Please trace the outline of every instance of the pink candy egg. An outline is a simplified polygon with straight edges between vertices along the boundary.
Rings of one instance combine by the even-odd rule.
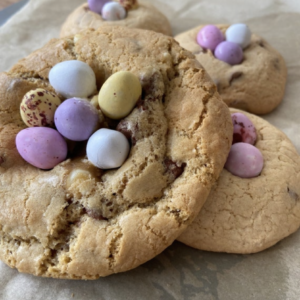
[[[223,40],[224,42],[224,36],[222,32],[221,32],[219,28],[213,25],[207,25],[200,30],[197,36],[197,41],[200,46],[204,48],[209,49],[213,52],[219,43],[220,44]]]
[[[19,153],[25,161],[38,168],[43,169],[51,169],[61,162],[66,159],[67,153],[67,146],[66,142],[62,136],[55,130],[51,128],[43,127],[32,127],[30,128],[24,129],[19,132],[16,137],[16,146]]]
[[[234,175],[238,176],[242,178],[252,178],[257,176],[261,173],[263,166],[263,158],[262,154],[260,150],[250,144],[246,143],[237,143],[232,145],[227,161],[225,165],[225,169],[232,173]]]
[[[252,145],[254,145],[257,139],[256,130],[253,124],[249,118],[245,115],[242,113],[235,113],[231,114],[233,125],[233,140],[232,144],[239,143],[239,142],[248,143]]]

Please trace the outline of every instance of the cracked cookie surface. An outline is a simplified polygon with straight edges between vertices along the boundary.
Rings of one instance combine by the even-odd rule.
[[[193,55],[179,46],[172,38],[153,32],[121,27],[105,26],[96,31],[87,29],[84,34],[69,38],[52,40],[46,45],[20,61],[7,73],[0,73],[0,180],[0,258],[10,266],[34,275],[76,279],[93,279],[134,268],[157,255],[173,242],[194,219],[206,199],[211,187],[221,171],[230,148],[232,137],[232,124],[229,110],[221,100],[214,85]],[[141,99],[130,115],[118,122],[106,120],[107,126],[123,132],[131,142],[131,150],[128,158],[119,169],[106,171],[96,168],[86,160],[85,143],[77,143],[66,160],[49,171],[40,170],[23,161],[15,147],[15,135],[25,127],[20,117],[19,108],[22,98],[27,91],[40,87],[53,91],[48,79],[49,70],[60,61],[79,59],[89,64],[96,74],[98,90],[110,75],[121,70],[132,71],[140,80],[143,90]]]
[[[270,112],[280,104],[284,96],[287,73],[286,66],[283,57],[262,38],[254,34],[251,37],[251,42],[249,46],[243,50],[244,56],[242,63],[232,66],[214,57],[213,53],[209,50],[204,49],[196,42],[197,33],[205,26],[203,25],[178,35],[175,38],[180,44],[184,48],[192,52],[209,74],[215,83],[222,98],[228,106],[244,110],[256,114],[265,114]],[[229,25],[216,25],[224,34]]]
[[[138,7],[136,9],[128,10],[126,18],[122,20],[114,21],[107,21],[102,18],[101,15],[91,11],[88,6],[88,4],[84,4],[80,6],[72,12],[62,26],[60,34],[61,37],[65,37],[69,35],[75,34],[85,29],[97,29],[101,26],[105,25],[118,26],[125,26],[131,28],[136,28],[150,30],[172,36],[171,26],[167,18],[158,10],[152,5],[148,3],[139,1]]]
[[[249,179],[241,178],[233,175],[224,169],[213,187],[207,200],[196,219],[181,236],[178,240],[192,247],[202,250],[235,253],[254,253],[266,249],[296,231],[300,225],[300,157],[295,148],[285,134],[259,117],[245,113],[253,123],[257,131],[257,141],[255,145],[262,153],[264,158],[264,167],[261,174],[257,177]],[[238,111],[231,109],[232,113]]]

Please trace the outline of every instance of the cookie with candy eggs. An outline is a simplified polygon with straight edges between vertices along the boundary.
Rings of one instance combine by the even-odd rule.
[[[250,119],[256,130],[256,135],[245,121],[237,121],[233,118],[235,130],[234,139],[237,143],[233,144],[228,160],[217,182],[213,187],[207,200],[196,219],[181,236],[178,240],[190,246],[201,250],[244,254],[258,252],[272,246],[297,230],[300,226],[300,157],[292,143],[285,134],[261,118],[235,109],[231,109],[232,114],[241,113]],[[248,145],[246,150],[233,148]],[[262,159],[255,156],[257,152],[262,153]],[[253,148],[257,150],[249,154],[249,149]]]
[[[182,47],[192,52],[207,71],[215,83],[222,98],[228,106],[244,110],[258,115],[268,113],[275,109],[281,102],[284,96],[287,74],[287,70],[283,57],[262,38],[252,33],[247,25],[243,24],[235,24],[231,25],[202,25],[188,31],[180,34],[175,37]]]
[[[71,37],[53,40],[18,63],[8,72],[0,74],[0,141],[1,145],[0,222],[0,259],[20,271],[46,277],[81,279],[93,279],[134,268],[157,255],[167,247],[183,232],[196,216],[205,201],[225,162],[232,142],[232,125],[229,110],[220,98],[212,81],[193,55],[179,46],[172,38],[155,32],[116,26],[104,26],[96,30],[87,30],[75,40]],[[54,127],[27,127],[20,116],[20,104],[25,93],[41,88],[55,94],[63,102],[54,111]],[[93,122],[103,113],[100,129]],[[51,165],[36,165],[36,160],[47,161]],[[37,101],[43,110],[44,102]],[[73,148],[65,150],[71,143]],[[35,105],[28,105],[33,111]]]
[[[149,3],[147,2],[135,0],[89,0],[77,8],[70,14],[62,26],[60,34],[61,37],[65,37],[72,34],[76,34],[85,29],[91,28],[96,29],[103,25],[124,26],[131,28],[137,28],[151,30],[171,36],[172,34],[171,26],[167,18],[159,10]]]

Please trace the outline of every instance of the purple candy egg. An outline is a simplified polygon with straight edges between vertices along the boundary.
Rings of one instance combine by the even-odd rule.
[[[242,48],[238,45],[232,42],[227,41],[223,41],[216,47],[215,52],[215,57],[222,61],[223,61],[231,65],[235,65],[241,63],[243,59],[243,52]]]
[[[101,14],[101,11],[103,7],[106,3],[111,2],[111,0],[88,0],[88,5],[91,11],[95,12],[96,13]]]
[[[220,44],[225,39],[223,34],[218,27],[217,27],[213,25],[207,25],[201,29],[198,33],[197,37],[197,41],[200,46],[204,48],[209,49],[213,52],[219,43]]]
[[[92,134],[96,128],[98,123],[99,119],[98,111],[96,109],[91,103],[84,99],[76,98],[71,98],[64,101],[57,109],[55,113],[54,119],[57,130],[65,137],[71,140],[76,141],[83,141],[88,139]]]
[[[250,144],[246,143],[237,143],[232,146],[230,152],[225,165],[225,169],[226,169],[234,175],[238,176],[242,178],[252,178],[257,176],[261,173],[263,166],[263,158],[262,154],[259,149]]]
[[[253,124],[249,118],[245,115],[242,113],[235,113],[231,114],[233,125],[233,140],[232,144],[239,143],[239,142],[248,143],[254,145],[256,141],[257,137],[256,130]]]
[[[61,162],[66,159],[67,153],[67,145],[65,139],[55,130],[51,128],[43,127],[32,127],[21,130],[16,137],[16,146],[19,153],[25,161],[38,168],[43,169],[51,169]]]

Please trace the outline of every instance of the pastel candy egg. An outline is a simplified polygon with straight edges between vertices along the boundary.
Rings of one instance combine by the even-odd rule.
[[[54,119],[57,130],[65,137],[71,140],[76,141],[83,141],[88,139],[96,128],[98,124],[99,118],[98,112],[94,106],[91,103],[84,99],[75,98],[71,98],[64,101],[58,108],[55,113]]]
[[[225,34],[226,36],[226,40],[237,44],[243,49],[247,47],[250,44],[251,40],[251,32],[249,28],[246,24],[233,24],[227,29]]]
[[[217,27],[213,25],[207,25],[201,29],[198,33],[197,37],[197,41],[200,46],[204,48],[209,49],[213,52],[219,43],[220,44],[225,39],[223,34],[218,27]]]
[[[142,88],[139,79],[133,73],[126,71],[121,71],[116,73],[109,77],[103,85],[99,93],[98,100],[100,108],[105,115],[112,119],[120,119],[128,115],[136,104],[142,92]]]
[[[89,65],[81,61],[75,60],[71,60],[69,61],[64,61],[55,65],[50,71],[49,75],[49,79],[50,83],[59,94],[66,98],[77,97],[82,98],[86,98],[91,95],[96,91],[96,78],[94,72]]]
[[[124,19],[126,16],[126,11],[125,9],[120,3],[116,2],[107,2],[103,7],[101,13],[103,19],[110,21],[115,21]]]
[[[96,13],[101,14],[101,11],[103,7],[106,3],[110,2],[110,0],[88,0],[88,5],[91,11],[92,11]]]
[[[88,159],[92,164],[99,168],[104,169],[108,169],[117,168],[121,166],[127,158],[130,148],[129,143],[125,136],[121,133],[117,131],[113,130],[107,129],[102,128],[93,134],[88,141],[86,150]]]
[[[21,117],[25,124],[30,127],[42,126],[45,127],[54,127],[54,114],[57,108],[61,103],[61,101],[58,96],[51,92],[44,89],[39,88],[39,89],[32,90],[26,93],[22,100],[20,107],[20,111]]]
[[[242,113],[233,113],[235,114],[231,114],[233,125],[233,140],[232,144],[239,143],[239,142],[248,143],[254,145],[256,141],[257,137],[256,130],[253,124],[249,118],[247,116]]]
[[[226,169],[234,175],[238,176],[242,178],[252,178],[257,176],[261,173],[263,166],[263,157],[259,149],[250,144],[246,143],[237,143],[232,146],[230,152],[225,165],[225,169]]]
[[[31,127],[20,131],[16,137],[16,146],[19,153],[25,161],[38,168],[43,169],[51,169],[61,162],[66,159],[67,153],[67,145],[65,139],[55,130],[51,128],[43,127]]]
[[[223,61],[231,65],[235,65],[241,63],[243,59],[243,52],[242,48],[238,45],[234,43],[226,41],[222,42],[216,47],[215,52],[215,57],[222,61]]]

